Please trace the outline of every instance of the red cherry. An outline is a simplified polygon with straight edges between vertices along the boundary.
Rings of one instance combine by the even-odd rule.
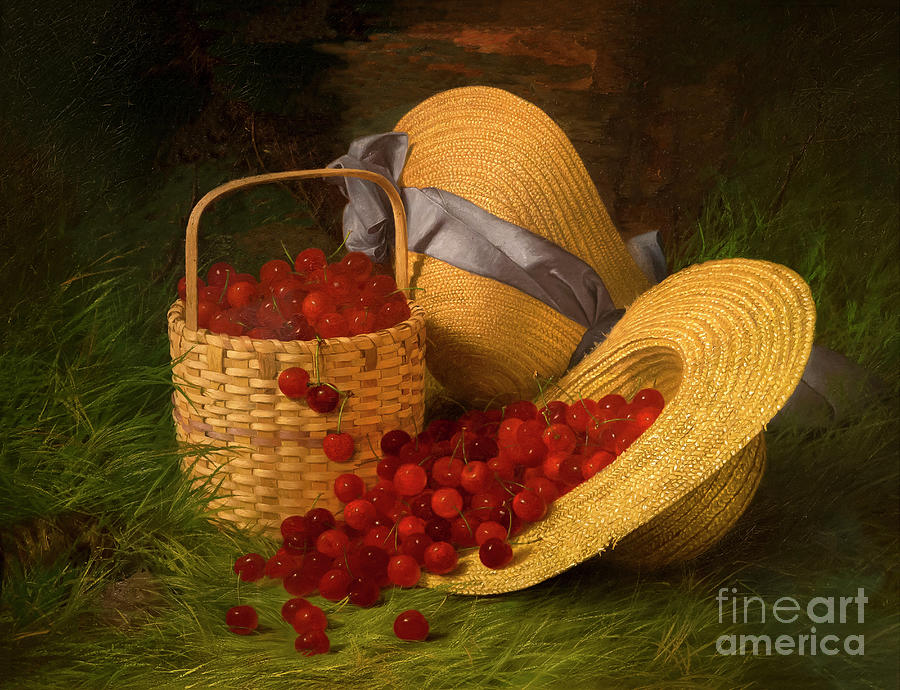
[[[252,582],[261,579],[265,573],[266,562],[262,556],[256,553],[249,553],[237,559],[233,567],[233,571],[240,576],[240,579],[245,582]]]
[[[287,574],[283,579],[283,586],[288,593],[296,597],[302,597],[313,593],[317,587],[318,581],[318,577],[313,573],[303,568],[296,568]]]
[[[648,406],[657,408],[658,410],[662,410],[665,404],[662,394],[656,388],[645,388],[637,392],[630,403],[636,406]]]
[[[365,485],[363,480],[358,475],[351,473],[346,473],[338,476],[334,482],[334,495],[343,503],[348,503],[362,496],[365,492]]]
[[[281,280],[287,279],[291,276],[293,268],[288,262],[280,259],[274,259],[264,263],[260,270],[260,282],[273,285],[277,282]]]
[[[660,409],[649,405],[641,405],[635,409],[634,403],[628,405],[627,418],[633,420],[644,430],[650,427],[655,421],[661,411]]]
[[[429,624],[423,615],[418,610],[407,610],[398,615],[394,622],[393,627],[395,635],[400,639],[410,641],[421,641],[426,639],[429,631]]]
[[[525,483],[526,488],[530,489],[539,495],[545,502],[548,506],[559,497],[559,492],[555,483],[542,475],[527,479]]]
[[[257,323],[262,326],[276,330],[281,328],[285,317],[280,312],[272,298],[270,298],[260,303],[255,316]]]
[[[311,630],[322,630],[326,629],[328,624],[326,615],[322,609],[314,605],[311,604],[298,608],[293,620],[292,624],[296,632],[301,633]]]
[[[472,494],[477,494],[486,491],[494,481],[491,471],[486,463],[479,461],[471,461],[464,466],[460,473],[460,484],[464,490]]]
[[[425,521],[418,517],[413,515],[406,515],[397,524],[397,533],[401,541],[412,534],[419,533],[424,533],[425,525]]]
[[[400,587],[413,587],[418,583],[421,576],[421,569],[415,558],[411,556],[400,554],[392,557],[388,563],[387,574],[391,583]]]
[[[306,320],[302,315],[296,315],[285,322],[281,329],[279,329],[278,335],[281,340],[311,340],[315,338],[315,329]]]
[[[350,583],[353,578],[346,570],[339,568],[334,568],[325,572],[321,577],[318,584],[319,593],[324,598],[330,601],[339,601],[347,596]]]
[[[222,286],[233,281],[236,274],[234,267],[230,264],[226,262],[218,262],[211,265],[207,274],[207,284],[210,286]]]
[[[569,406],[564,402],[557,400],[553,400],[539,410],[540,418],[544,420],[547,425],[558,423],[566,423],[566,414]]]
[[[379,309],[376,318],[376,325],[379,330],[392,328],[398,324],[403,322],[410,318],[411,311],[407,302],[404,298],[402,301],[398,300],[394,300],[384,303]]]
[[[518,517],[524,521],[529,522],[535,522],[543,519],[547,512],[547,507],[543,498],[534,491],[527,487],[515,495],[512,505],[513,510]]]
[[[346,533],[338,529],[332,528],[324,531],[317,537],[316,544],[316,549],[321,553],[334,558],[342,557],[349,543],[349,538]]]
[[[367,608],[375,604],[380,597],[380,589],[376,583],[371,579],[364,577],[356,578],[352,581],[348,590],[348,596],[350,603],[360,607]]]
[[[615,460],[615,455],[604,450],[600,450],[595,452],[587,458],[585,460],[582,465],[582,475],[585,480],[589,479],[597,473],[605,468]]]
[[[319,413],[328,413],[333,411],[337,407],[340,397],[338,391],[332,386],[325,384],[319,384],[308,388],[306,395],[307,402],[310,408]]]
[[[306,397],[310,378],[309,374],[305,369],[298,367],[291,367],[284,370],[279,374],[278,381],[279,388],[284,395],[292,399],[298,399]]]
[[[382,274],[378,275],[374,275],[366,281],[361,291],[364,296],[371,298],[377,301],[381,301],[397,290],[397,286],[393,277],[389,275]]]
[[[560,480],[569,486],[574,486],[580,483],[584,480],[582,467],[583,465],[583,459],[581,456],[572,454],[564,458],[560,463],[558,475]]]
[[[313,291],[306,295],[302,304],[302,313],[309,323],[316,323],[320,317],[327,313],[336,312],[338,304],[336,300],[330,294],[320,291]]]
[[[230,306],[237,308],[245,307],[255,300],[258,296],[258,291],[255,285],[249,282],[243,281],[231,283],[228,288],[226,294],[226,298]]]
[[[335,270],[340,264],[336,266],[329,266],[326,270],[325,291],[335,299],[338,304],[348,304],[356,291],[356,281],[352,275]]]
[[[617,415],[613,414],[620,408],[627,404],[625,398],[617,394],[609,394],[600,399],[597,403],[599,410],[607,412],[607,419],[613,418]]]
[[[309,273],[317,269],[325,267],[327,263],[326,257],[323,251],[317,248],[310,248],[302,250],[295,258],[294,268],[297,273]]]
[[[440,575],[448,573],[456,567],[458,560],[458,555],[454,547],[448,541],[436,541],[425,549],[424,556],[424,566],[432,573]]]
[[[408,555],[414,558],[420,565],[424,564],[424,556],[426,549],[434,542],[427,534],[421,533],[414,533],[401,540],[399,551],[401,554]]]
[[[330,641],[326,634],[323,630],[309,630],[298,636],[295,641],[295,649],[307,656],[312,656],[327,653],[330,649]]]
[[[282,579],[295,569],[296,564],[289,554],[285,553],[275,553],[266,563],[266,576],[273,579]]]
[[[507,528],[497,522],[488,520],[483,522],[476,528],[475,535],[475,543],[480,546],[489,539],[494,538],[505,540],[509,537]]]
[[[323,449],[325,454],[331,461],[341,463],[348,462],[352,457],[355,451],[354,441],[350,434],[345,432],[331,433],[325,436],[323,440]]]
[[[597,416],[599,409],[597,402],[589,399],[580,399],[568,407],[565,414],[565,423],[574,431],[580,433],[585,433],[588,422]]]
[[[361,252],[349,252],[339,261],[357,281],[365,281],[371,276],[373,269],[373,264],[370,258],[365,254]]]
[[[217,303],[206,301],[205,300],[198,303],[198,328],[209,328],[212,320],[217,314],[221,313],[221,309]]]
[[[304,521],[306,532],[310,539],[315,539],[323,532],[334,527],[336,522],[333,514],[327,508],[312,508],[304,516]]]
[[[280,530],[283,538],[285,538],[289,535],[295,533],[306,533],[306,524],[304,516],[292,515],[283,520],[280,525]]]
[[[616,455],[623,453],[642,433],[643,429],[637,422],[630,420],[610,422],[600,436],[599,443],[602,449],[607,450]]]
[[[243,605],[233,607],[228,610],[226,614],[226,624],[232,633],[243,635],[249,635],[258,627],[258,615],[253,606]]]
[[[502,569],[513,559],[513,551],[511,546],[507,541],[496,538],[490,538],[481,544],[479,548],[479,560],[487,567],[493,569]]]
[[[320,336],[325,339],[329,338],[348,337],[350,334],[350,329],[346,319],[342,314],[335,312],[331,312],[321,315],[315,323],[315,327]]]
[[[346,317],[350,335],[356,335],[373,332],[377,330],[377,315],[372,309],[355,309],[347,312]]]
[[[440,517],[435,517],[426,521],[425,532],[434,542],[449,542],[452,538],[452,527],[451,522],[444,518]]]
[[[385,433],[382,437],[380,443],[380,447],[384,454],[388,454],[397,455],[402,447],[412,440],[409,434],[405,431],[401,429],[394,429]]]
[[[574,450],[577,444],[577,440],[575,434],[567,425],[561,424],[554,424],[547,427],[543,434],[543,442],[551,453],[559,452],[568,454]]]
[[[536,418],[538,413],[537,408],[532,401],[519,400],[509,404],[504,409],[504,420],[513,417],[518,418],[524,421]]]
[[[445,487],[435,491],[432,497],[432,509],[435,514],[446,519],[454,518],[461,512],[463,505],[463,499],[460,493],[454,488]]]
[[[302,608],[311,606],[310,602],[301,597],[295,597],[286,601],[283,605],[281,611],[281,618],[292,625],[297,612]]]
[[[446,487],[456,487],[460,485],[461,474],[464,468],[463,462],[458,458],[445,456],[436,460],[432,466],[431,473],[434,480],[440,485]]]
[[[422,491],[426,486],[428,479],[427,474],[422,467],[414,463],[407,463],[400,466],[396,471],[393,478],[393,484],[398,494],[402,496],[414,496]]]
[[[357,499],[348,503],[344,509],[344,520],[352,528],[363,532],[369,529],[373,524],[376,517],[376,508],[370,501],[363,499]]]

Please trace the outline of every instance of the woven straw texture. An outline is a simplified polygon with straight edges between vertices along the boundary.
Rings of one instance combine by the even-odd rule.
[[[230,336],[196,328],[196,280],[198,224],[204,209],[220,197],[257,184],[315,177],[360,176],[380,184],[390,198],[394,212],[398,247],[406,247],[406,228],[399,194],[383,177],[364,171],[330,169],[267,174],[233,181],[211,191],[197,203],[188,222],[186,250],[187,299],[173,304],[168,313],[168,330],[173,368],[173,413],[177,439],[189,448],[184,464],[194,478],[219,487],[211,506],[221,518],[276,533],[282,520],[317,505],[337,512],[342,506],[333,495],[333,480],[340,474],[353,470],[371,485],[376,477],[376,453],[382,433],[400,428],[413,435],[424,427],[425,319],[422,307],[412,302],[410,319],[392,328],[358,336],[312,341],[263,340]],[[315,413],[304,401],[292,400],[281,394],[276,380],[281,371],[297,365],[342,391],[343,407],[326,414]],[[329,462],[321,447],[325,435],[337,431],[340,415],[340,430],[353,436],[356,451],[350,464]],[[405,255],[396,277],[399,288],[407,284]]]
[[[462,197],[505,220],[551,240],[591,265],[604,281],[617,308],[628,305],[650,285],[629,254],[583,164],[563,131],[541,109],[503,90],[486,87],[465,87],[435,94],[404,116],[394,128],[409,135],[410,151],[400,182],[402,186],[440,188]],[[533,371],[547,377],[562,374],[585,329],[534,298],[494,280],[478,277],[432,258],[410,252],[411,285],[425,289],[417,294],[426,311],[429,337],[435,346],[429,355],[429,369],[454,398],[471,404],[531,397],[536,393]]]
[[[620,543],[622,561],[646,565],[648,551],[659,550],[655,565],[696,555],[727,531],[747,505],[759,481],[765,459],[761,432],[798,384],[811,349],[816,312],[807,284],[792,270],[767,262],[738,259],[700,264],[673,275],[637,299],[605,341],[559,382],[572,396],[597,398],[612,391],[629,397],[645,386],[657,386],[668,403],[654,424],[610,466],[555,502],[547,518],[520,535],[512,564],[497,572],[481,566],[476,552],[465,556],[451,576],[424,578],[426,586],[450,585],[453,591],[470,594],[502,593],[534,585]]]

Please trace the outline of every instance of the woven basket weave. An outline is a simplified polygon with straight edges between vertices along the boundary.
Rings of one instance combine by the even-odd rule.
[[[318,498],[316,505],[336,510],[341,506],[333,496],[332,483],[338,475],[353,470],[369,483],[375,478],[375,450],[384,431],[400,428],[412,434],[423,428],[425,323],[423,308],[412,303],[410,319],[392,328],[358,336],[312,341],[263,340],[217,334],[197,327],[197,235],[201,214],[211,203],[237,190],[270,182],[339,176],[359,177],[376,183],[388,194],[394,213],[397,252],[396,279],[399,289],[407,288],[406,225],[402,202],[394,187],[384,178],[371,172],[348,169],[318,169],[262,175],[236,180],[212,190],[197,203],[188,222],[186,234],[186,301],[176,301],[168,311],[168,330],[175,388],[173,416],[178,440],[184,444],[200,444],[202,450],[186,455],[185,466],[195,479],[221,485],[211,505],[223,519],[275,531],[286,516],[305,513]],[[279,372],[295,365],[320,374],[320,378],[348,395],[341,417],[341,430],[351,434],[357,447],[351,463],[339,464],[329,461],[321,448],[324,436],[337,430],[338,410],[324,415],[311,410],[304,401],[290,400],[280,393],[277,383]]]

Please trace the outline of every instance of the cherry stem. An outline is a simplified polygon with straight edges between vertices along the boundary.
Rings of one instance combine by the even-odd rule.
[[[350,235],[352,231],[348,232],[346,236],[343,238],[341,243],[327,258],[329,261],[339,253],[345,246],[347,239]]]
[[[283,240],[281,240],[280,243],[288,259],[288,262],[291,266],[293,268],[294,259],[291,255],[286,246]]]
[[[337,425],[337,433],[341,433],[341,429],[342,415],[344,407],[346,403],[349,398],[349,394],[345,396],[341,396],[341,404],[339,409],[339,413]]]
[[[457,511],[459,515],[462,519],[467,528],[468,531],[470,535],[474,536],[474,533],[469,523],[461,509],[460,511],[459,508]]]
[[[317,334],[316,339],[316,346],[314,356],[314,371],[316,382],[317,384],[321,383],[319,376],[319,351],[321,339]]]

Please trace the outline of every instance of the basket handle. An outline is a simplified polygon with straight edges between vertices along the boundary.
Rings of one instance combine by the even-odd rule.
[[[194,207],[187,223],[185,255],[186,294],[185,317],[186,327],[192,330],[197,328],[198,293],[197,289],[198,239],[198,230],[200,218],[205,209],[214,202],[238,190],[267,183],[314,178],[341,177],[357,177],[377,184],[387,195],[392,207],[395,231],[395,281],[399,289],[408,289],[408,253],[407,224],[402,200],[398,191],[390,181],[380,174],[365,170],[346,168],[325,168],[264,174],[238,179],[216,187],[201,198]]]

